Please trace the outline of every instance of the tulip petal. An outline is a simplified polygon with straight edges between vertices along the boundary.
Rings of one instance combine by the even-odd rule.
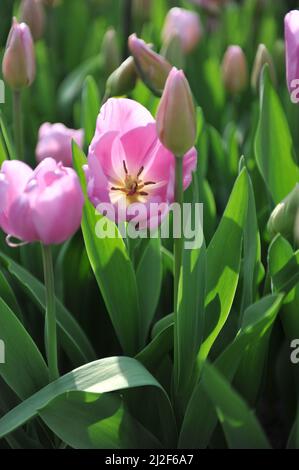
[[[132,100],[124,98],[111,98],[103,106],[97,120],[97,134],[100,135],[106,132],[113,131],[124,133],[136,127],[144,126],[155,121],[150,112],[146,108]]]

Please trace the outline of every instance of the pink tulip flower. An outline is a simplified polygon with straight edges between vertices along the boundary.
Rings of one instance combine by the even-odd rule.
[[[55,159],[57,163],[61,162],[65,166],[72,167],[72,140],[74,140],[82,149],[84,137],[84,133],[82,129],[78,130],[69,129],[64,125],[60,123],[53,124],[47,123],[43,123],[39,130],[38,141],[36,149],[36,158],[39,163],[44,159],[50,157]]]
[[[299,76],[299,10],[293,10],[288,13],[285,17],[284,24],[285,28],[286,64],[286,71],[287,83],[290,94],[298,86]]]
[[[174,199],[175,169],[175,156],[162,145],[157,136],[156,123],[150,112],[141,105],[133,100],[122,98],[112,98],[103,106],[98,118],[96,132],[89,149],[88,164],[85,168],[88,186],[88,195],[92,203],[96,206],[101,203],[113,203],[116,216],[118,222],[125,219],[129,221],[132,217],[126,212],[124,218],[119,213],[118,209],[120,205],[128,208],[136,203],[144,205],[147,209],[146,217],[140,221],[140,228],[147,226],[153,227],[149,209],[151,203],[171,203]],[[192,173],[195,169],[197,160],[197,154],[194,147],[184,156],[184,190],[191,184]]]
[[[34,171],[27,165],[21,161],[13,160],[3,162],[0,174],[0,226],[7,234],[27,242],[39,241],[46,245],[62,243],[75,233],[81,222],[84,199],[77,175],[73,169],[64,167],[51,158],[47,158],[40,163]]]
[[[14,89],[20,89],[31,85],[34,80],[36,71],[34,47],[31,33],[29,27],[24,23],[19,23],[14,17],[12,27],[9,34],[2,64],[2,69],[4,78],[9,85]]]
[[[165,43],[168,43],[174,36],[178,36],[181,40],[183,51],[187,53],[191,52],[195,48],[202,36],[202,28],[199,16],[197,13],[187,10],[182,8],[174,7],[168,13],[166,17],[164,27],[162,33],[162,38]]]

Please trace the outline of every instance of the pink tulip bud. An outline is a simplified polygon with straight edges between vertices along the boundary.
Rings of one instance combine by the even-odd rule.
[[[272,57],[264,44],[259,44],[256,55],[253,67],[251,78],[251,85],[254,91],[258,91],[259,87],[259,84],[261,73],[265,64],[269,65],[269,70],[271,78],[273,84],[276,84],[276,74],[274,65]]]
[[[30,86],[34,80],[35,76],[35,58],[33,42],[29,27],[24,23],[19,24],[15,18],[14,18],[12,27],[9,34],[6,48],[3,59],[2,66],[3,75],[7,83],[14,89],[20,89],[27,86]]]
[[[299,183],[297,183],[291,192],[275,207],[270,216],[268,223],[268,230],[271,236],[275,236],[278,232],[287,238],[293,236],[296,219],[299,209]]]
[[[246,87],[248,82],[248,70],[246,58],[243,51],[238,45],[233,45],[228,47],[224,56],[222,64],[222,74],[225,87],[228,92],[234,95],[239,93],[243,91]]]
[[[36,158],[38,162],[40,162],[48,157],[54,158],[57,163],[61,162],[65,166],[72,167],[72,139],[76,142],[79,147],[83,148],[84,134],[82,129],[78,130],[70,129],[60,123],[51,124],[49,123],[43,123],[39,130],[38,141],[36,149]]]
[[[157,113],[157,127],[158,135],[163,145],[178,157],[185,155],[194,145],[196,138],[196,115],[190,87],[183,71],[179,71],[174,67],[168,77]]]
[[[169,73],[172,67],[163,57],[155,52],[142,40],[137,37],[136,34],[132,34],[129,38],[128,42],[129,48],[135,61],[138,72],[143,80],[149,88],[153,90],[153,92],[159,94],[163,89]]]
[[[299,80],[299,10],[293,10],[288,13],[285,17],[284,23],[285,29],[285,42],[286,72],[287,84],[290,94],[294,89],[298,88]]]
[[[46,245],[62,243],[74,234],[79,227],[81,222],[84,199],[77,175],[73,169],[64,167],[51,158],[47,158],[40,163],[34,171],[26,164],[18,160],[5,161],[2,165],[0,176],[0,193],[1,197],[0,210],[0,227],[8,234],[26,242],[39,241]]]
[[[221,6],[222,6],[228,1],[226,0],[189,0],[193,3],[201,7],[210,13],[215,14],[219,13]]]
[[[22,0],[21,7],[21,21],[25,23],[29,26],[34,41],[36,41],[42,37],[44,32],[45,24],[45,17],[44,8],[40,0]]]
[[[166,17],[164,27],[162,33],[162,38],[164,43],[168,43],[174,36],[179,36],[181,40],[183,51],[187,53],[191,52],[195,48],[199,41],[202,36],[202,28],[201,24],[200,19],[197,13],[187,10],[182,8],[174,7],[168,13]]]

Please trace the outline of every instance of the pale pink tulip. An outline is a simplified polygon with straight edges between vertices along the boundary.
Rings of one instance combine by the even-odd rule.
[[[21,161],[13,160],[3,162],[0,174],[0,226],[7,234],[27,242],[39,241],[46,245],[62,243],[74,234],[79,227],[81,222],[84,199],[77,175],[73,169],[64,167],[51,158],[47,158],[40,163],[34,171],[27,165]]]
[[[44,7],[41,0],[22,0],[21,5],[21,21],[27,24],[30,28],[33,39],[36,41],[42,37],[44,32],[45,26],[45,16]]]
[[[174,7],[168,13],[166,17],[165,22],[162,33],[162,38],[164,43],[168,43],[174,36],[178,36],[181,40],[183,51],[187,53],[191,52],[195,48],[202,36],[202,27],[199,16],[197,13],[187,10],[182,8]]]
[[[24,23],[19,24],[15,18],[14,18],[12,27],[9,34],[2,64],[3,75],[6,82],[14,89],[20,89],[31,85],[34,80],[36,71],[33,41],[29,27]]]
[[[66,126],[60,123],[51,124],[49,123],[43,123],[39,130],[38,141],[36,149],[36,160],[39,162],[48,157],[55,159],[57,163],[61,162],[65,166],[72,167],[72,140],[74,140],[82,149],[84,137],[84,133],[82,129],[76,130],[67,128]]]
[[[119,221],[125,219],[130,220],[130,216],[126,213],[124,218],[118,212],[119,205],[127,208],[137,203],[144,205],[147,209],[145,219],[139,221],[141,225],[151,224],[149,207],[151,203],[171,203],[174,199],[175,156],[162,145],[157,136],[156,124],[154,119],[147,109],[135,101],[123,98],[112,98],[103,106],[97,121],[96,133],[90,146],[86,171],[89,198],[95,206],[101,203],[112,203]],[[184,189],[190,185],[197,160],[196,148],[192,148],[184,158]]]
[[[248,83],[248,67],[246,57],[241,47],[237,45],[230,45],[227,49],[224,55],[222,65],[222,74],[224,85],[227,91],[233,95],[239,94],[241,92],[245,89]]]

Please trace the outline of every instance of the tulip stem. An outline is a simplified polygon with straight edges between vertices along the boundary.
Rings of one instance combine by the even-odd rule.
[[[52,254],[51,246],[42,245],[42,252],[44,273],[44,277],[46,293],[46,314],[45,337],[47,358],[48,362],[49,376],[50,383],[59,377],[57,351],[57,336],[56,313],[55,288]]]
[[[23,131],[22,105],[22,98],[20,89],[13,92],[13,113],[14,133],[16,156],[17,159],[23,161],[24,159]]]
[[[183,158],[179,157],[175,157],[175,202],[179,204],[181,209],[180,211],[181,217],[180,225],[181,224],[179,237],[174,239],[174,318],[174,332],[175,336],[174,341],[174,350],[176,374],[176,379],[178,378],[177,361],[178,354],[177,335],[177,327],[178,305],[178,296],[179,282],[182,263],[183,249],[184,245],[183,226],[182,214],[183,198]]]
[[[128,38],[132,31],[131,32],[132,24],[132,0],[124,0],[123,24],[124,45],[123,46],[123,60],[125,60],[128,56]]]

